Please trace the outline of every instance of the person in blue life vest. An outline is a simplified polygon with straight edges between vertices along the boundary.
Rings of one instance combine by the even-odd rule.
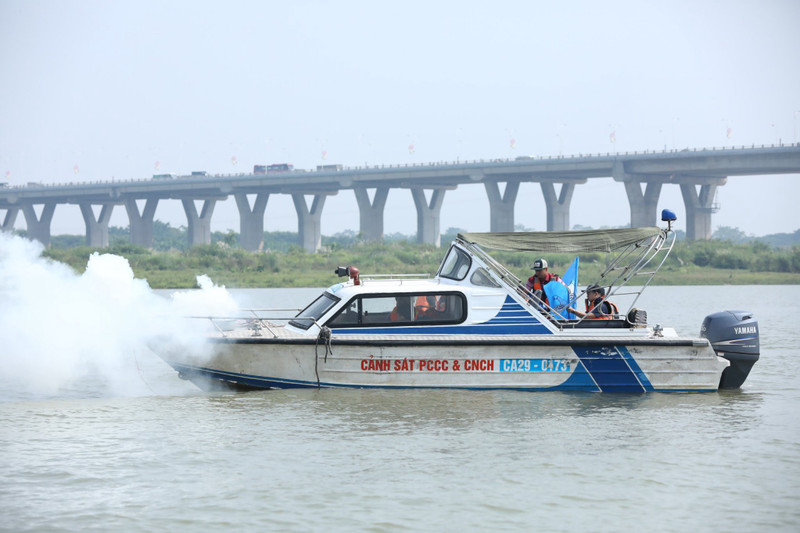
[[[542,258],[536,260],[533,265],[534,275],[529,278],[526,284],[528,290],[536,294],[536,291],[541,291],[541,296],[538,297],[545,303],[549,305],[549,302],[544,290],[544,286],[551,281],[562,281],[556,274],[548,273],[548,264],[546,260]]]
[[[613,319],[619,312],[617,306],[611,302],[604,300],[605,292],[604,288],[596,284],[591,284],[586,291],[586,312],[579,311],[573,308],[567,309],[577,316],[582,318],[593,319]]]

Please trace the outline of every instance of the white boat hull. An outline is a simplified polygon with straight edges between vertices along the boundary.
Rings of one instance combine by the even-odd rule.
[[[471,336],[385,339],[349,336],[343,339],[334,339],[329,345],[305,339],[259,338],[219,338],[214,340],[214,354],[205,360],[168,356],[164,357],[181,375],[203,388],[215,388],[221,385],[243,388],[335,387],[432,388],[604,391],[611,392],[690,391],[713,391],[718,389],[722,372],[730,364],[724,358],[718,357],[707,342],[695,339],[585,338],[534,339],[521,337],[507,337],[499,345],[497,340]]]

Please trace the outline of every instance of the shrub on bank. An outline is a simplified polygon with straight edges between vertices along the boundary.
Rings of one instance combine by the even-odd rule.
[[[327,285],[334,281],[333,269],[339,266],[357,266],[363,274],[434,274],[440,265],[445,249],[404,241],[369,243],[358,241],[328,246],[318,253],[308,253],[298,246],[289,247],[286,251],[249,252],[228,243],[233,240],[229,236],[228,241],[192,247],[186,250],[154,251],[122,242],[115,242],[110,248],[99,249],[83,246],[68,248],[54,247],[44,251],[45,256],[70,265],[78,272],[83,272],[91,252],[112,253],[126,257],[137,277],[149,278],[152,286],[164,287],[161,283],[177,283],[190,286],[198,273],[215,273],[214,279],[237,286],[308,286],[301,283]],[[748,282],[787,282],[777,274],[800,274],[800,245],[792,248],[774,248],[762,243],[733,244],[725,241],[709,241],[695,242],[679,241],[665,265],[670,277],[656,276],[656,283],[680,283],[684,278],[701,283],[705,271],[712,279],[727,283]],[[551,254],[492,252],[495,257],[521,279],[529,278],[533,261],[543,255],[550,264],[550,271],[562,275],[575,258],[573,254]],[[589,253],[581,255],[580,281],[594,280],[615,254]],[[741,276],[733,272],[750,272],[754,276]],[[777,275],[770,277],[763,274],[772,272]],[[720,275],[722,271],[731,272],[726,276]]]

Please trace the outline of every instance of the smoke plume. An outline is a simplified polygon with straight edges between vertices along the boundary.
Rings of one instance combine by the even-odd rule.
[[[136,279],[126,259],[117,255],[95,253],[90,256],[84,274],[78,275],[69,266],[41,257],[42,246],[37,242],[0,232],[0,399],[33,397],[71,393],[80,396],[151,394],[142,376],[141,365],[161,364],[149,348],[160,343],[169,342],[200,354],[205,348],[202,339],[211,326],[208,321],[183,318],[187,316],[230,316],[235,314],[237,306],[230,294],[222,287],[215,286],[205,275],[197,279],[200,290],[178,292],[167,298],[155,293],[144,279]]]

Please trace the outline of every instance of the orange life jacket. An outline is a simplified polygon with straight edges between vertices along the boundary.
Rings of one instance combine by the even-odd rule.
[[[615,315],[619,314],[619,311],[616,305],[612,302],[605,300],[601,298],[600,306],[600,310],[602,313],[602,306],[604,303],[609,305],[611,312],[607,315],[602,314],[600,315],[591,314],[591,311],[596,307],[593,302],[591,302],[587,299],[585,303],[586,307],[586,318],[591,319],[597,319],[608,320],[613,319]]]
[[[435,315],[437,304],[435,296],[426,296],[422,295],[417,297],[414,308],[415,308],[415,320],[425,317],[432,317]]]
[[[548,272],[544,283],[541,282],[537,276],[533,276],[529,278],[527,286],[533,285],[530,287],[530,291],[535,293],[537,290],[541,290],[542,292],[541,298],[543,302],[549,305],[549,302],[545,292],[544,291],[544,285],[552,281],[559,280],[560,282],[560,278],[556,275]]]

